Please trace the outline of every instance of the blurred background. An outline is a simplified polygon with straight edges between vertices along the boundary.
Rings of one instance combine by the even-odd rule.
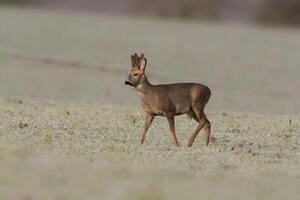
[[[13,98],[49,99],[65,101],[93,102],[103,104],[138,105],[138,98],[132,88],[125,87],[123,84],[130,66],[130,55],[135,52],[145,54],[149,62],[147,69],[148,77],[152,83],[189,82],[200,82],[210,86],[214,94],[209,104],[210,110],[220,111],[224,110],[266,113],[298,113],[300,109],[300,95],[297,91],[300,84],[300,60],[299,56],[300,44],[298,27],[300,23],[300,0],[192,0],[125,0],[121,1],[115,0],[0,0],[0,97],[5,98]]]
[[[235,21],[256,23],[263,24],[300,25],[300,1],[296,0],[231,0],[187,0],[183,1],[179,0],[87,0],[55,0],[51,1],[47,0],[0,0],[6,4],[28,6],[34,6],[48,8],[54,8],[73,9],[97,12],[107,12],[128,14],[135,15],[148,15],[162,17],[173,17],[185,19],[220,21]]]

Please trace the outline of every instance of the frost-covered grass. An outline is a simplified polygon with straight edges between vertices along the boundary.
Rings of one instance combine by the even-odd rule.
[[[294,199],[299,195],[300,177],[300,116],[270,115],[258,115],[252,114],[216,112],[207,113],[212,123],[212,141],[209,147],[204,146],[204,133],[200,134],[192,148],[186,147],[188,138],[196,127],[195,123],[184,116],[176,118],[176,128],[181,147],[177,148],[171,142],[171,138],[167,128],[167,121],[163,118],[157,118],[149,132],[144,145],[138,144],[139,134],[143,125],[142,111],[138,107],[105,106],[93,104],[77,104],[48,101],[34,101],[11,99],[1,99],[0,107],[0,199],[173,199],[192,198],[196,199],[201,196],[207,199],[225,198],[254,199],[281,199],[287,197]],[[293,122],[289,128],[289,119]]]

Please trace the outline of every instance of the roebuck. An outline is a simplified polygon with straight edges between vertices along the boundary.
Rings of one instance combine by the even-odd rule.
[[[142,53],[140,57],[136,53],[131,56],[132,65],[127,79],[124,84],[133,86],[139,95],[142,106],[145,113],[145,124],[141,139],[141,145],[144,142],[146,133],[148,130],[155,116],[162,116],[167,118],[169,125],[170,131],[172,135],[174,144],[179,146],[175,131],[174,116],[183,114],[187,114],[191,118],[198,122],[198,126],[189,140],[188,146],[191,147],[200,130],[204,127],[206,135],[205,142],[208,146],[210,138],[210,123],[204,112],[204,108],[208,101],[211,95],[210,89],[206,86],[196,83],[182,83],[158,85],[152,85],[147,79],[145,71],[147,60]]]

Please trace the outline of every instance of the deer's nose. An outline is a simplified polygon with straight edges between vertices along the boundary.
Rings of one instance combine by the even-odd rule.
[[[125,84],[126,85],[133,85],[128,81],[126,79]]]

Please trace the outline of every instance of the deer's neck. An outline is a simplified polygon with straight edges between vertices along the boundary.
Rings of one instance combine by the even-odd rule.
[[[141,97],[144,96],[152,90],[152,85],[148,80],[145,74],[140,84],[139,84],[134,88],[136,89],[138,93]]]

